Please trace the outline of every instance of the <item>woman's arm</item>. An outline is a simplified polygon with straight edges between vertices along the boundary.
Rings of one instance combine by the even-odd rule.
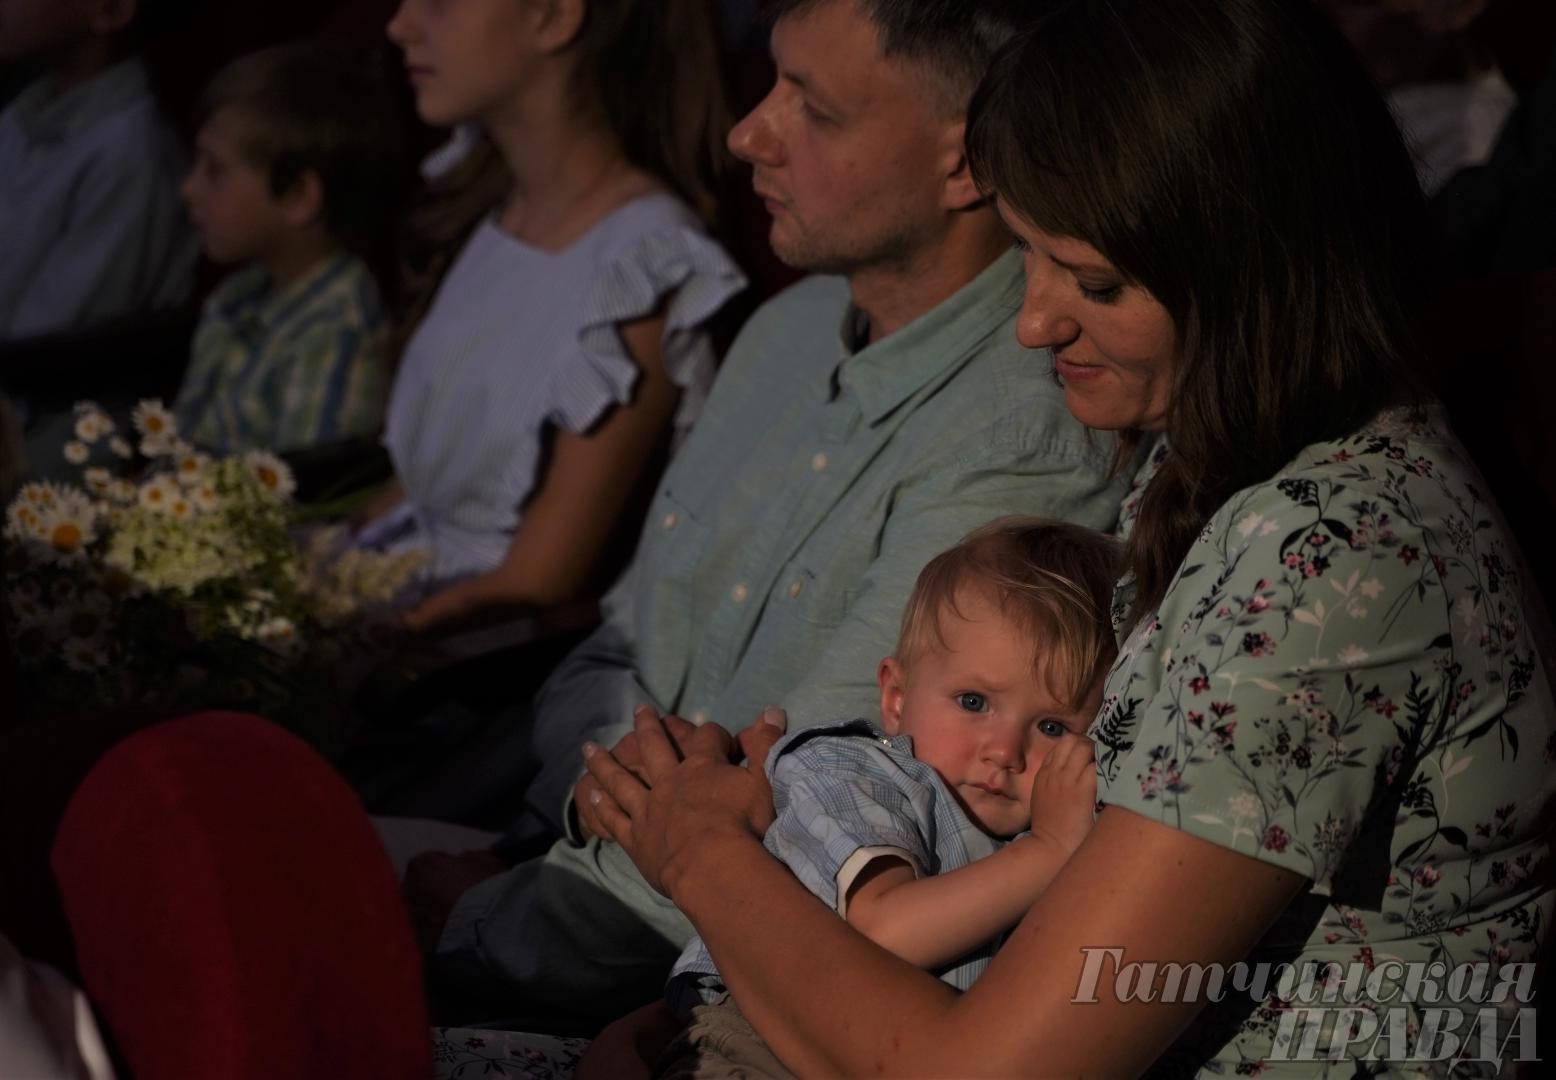
[[[349,523],[353,533],[358,532],[395,508],[405,499],[405,491],[398,478],[391,478],[382,485],[350,519]]]
[[[643,371],[632,401],[611,411],[594,430],[584,435],[557,430],[550,462],[527,506],[502,563],[492,571],[463,580],[435,593],[405,614],[406,626],[416,632],[462,624],[487,609],[514,606],[551,606],[574,598],[587,582],[628,500],[651,462],[655,448],[671,420],[681,391],[664,368],[661,341],[666,318],[662,312],[618,326],[624,345]]]
[[[610,794],[603,818],[646,875],[676,901],[703,936],[742,1009],[787,1065],[804,1074],[1021,1074],[1039,1065],[1048,1074],[1120,1075],[1143,1071],[1190,1021],[1203,1003],[1122,1002],[1114,991],[1115,964],[1104,962],[1094,994],[1081,986],[1091,949],[1119,949],[1124,962],[1231,963],[1245,956],[1303,885],[1303,878],[1111,806],[973,988],[962,995],[874,945],[833,915],[759,845],[764,788],[745,770],[719,762],[716,749],[690,742],[684,763],[652,717],[642,716],[637,727],[650,789],[595,748],[589,768]],[[816,957],[827,957],[828,980],[814,979]]]

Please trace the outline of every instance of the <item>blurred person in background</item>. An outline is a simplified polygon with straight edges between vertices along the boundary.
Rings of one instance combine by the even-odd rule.
[[[178,0],[0,0],[0,62],[14,62],[38,73],[0,114],[0,344],[82,330],[123,318],[176,308],[188,299],[193,282],[195,243],[177,195],[183,160],[177,139],[152,96],[139,46]]]

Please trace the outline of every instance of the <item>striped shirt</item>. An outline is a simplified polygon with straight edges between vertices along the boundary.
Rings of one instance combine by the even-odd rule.
[[[507,233],[490,217],[478,227],[450,269],[396,372],[384,439],[407,497],[401,511],[413,531],[395,543],[431,548],[428,587],[492,570],[503,560],[539,476],[547,428],[585,434],[612,408],[630,401],[640,370],[623,345],[616,327],[664,308],[663,359],[670,378],[684,389],[676,426],[684,429],[700,409],[714,372],[714,353],[704,325],[746,281],[689,208],[670,194],[656,193],[629,202],[604,217],[563,252],[537,248]]]
[[[381,427],[386,386],[381,354],[385,317],[376,283],[364,264],[354,256],[338,253],[284,288],[274,288],[264,268],[252,265],[227,278],[207,300],[193,343],[190,363],[177,399],[176,414],[182,436],[220,453],[256,448],[286,451],[372,434]]]
[[[822,901],[842,914],[847,887],[871,857],[889,853],[906,859],[918,878],[950,872],[995,852],[1005,843],[984,833],[966,816],[933,768],[914,758],[909,735],[888,736],[863,720],[796,731],[777,743],[767,758],[776,814],[763,845]],[[695,1004],[712,1002],[725,988],[700,936],[687,945],[671,974],[666,993],[673,1008],[684,1018]],[[989,964],[997,943],[992,940],[936,972],[946,983],[965,991]]]

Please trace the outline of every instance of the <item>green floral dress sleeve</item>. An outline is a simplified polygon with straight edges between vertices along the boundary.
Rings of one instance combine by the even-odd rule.
[[[1501,966],[1532,960],[1552,911],[1545,809],[1556,792],[1556,707],[1528,619],[1544,620],[1518,574],[1519,557],[1473,470],[1435,412],[1387,413],[1352,437],[1310,447],[1279,475],[1230,499],[1203,529],[1160,605],[1127,632],[1095,725],[1102,800],[1309,878],[1310,887],[1272,931],[1258,955],[1314,965],[1338,964],[1352,998],[1385,1015],[1413,962]],[[1278,1042],[1282,1027],[1299,1036],[1290,996],[1271,988],[1251,1014],[1213,1038],[1198,1024],[1198,1064],[1216,1071],[1266,1072],[1301,1051]],[[1370,1046],[1361,1040],[1344,1047],[1347,1056],[1364,1057]],[[1408,1011],[1417,1035],[1424,1018],[1417,1001]],[[1369,984],[1364,981],[1386,959],[1392,963]]]

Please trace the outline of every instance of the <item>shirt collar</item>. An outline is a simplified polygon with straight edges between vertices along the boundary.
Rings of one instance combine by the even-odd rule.
[[[1024,283],[1021,257],[1014,250],[1001,256],[949,298],[904,327],[882,339],[854,350],[866,324],[864,314],[850,302],[841,327],[842,362],[837,374],[839,384],[856,394],[867,422],[874,425],[937,376],[959,365],[974,346],[993,333],[1009,332],[1008,321],[1019,310]]]
[[[288,318],[301,306],[347,271],[354,259],[342,251],[325,258],[294,281],[279,289],[273,288],[269,271],[256,263],[237,272],[223,284],[211,299],[218,317],[240,329],[271,327]]]
[[[150,94],[144,63],[137,57],[130,57],[106,69],[87,81],[61,94],[56,94],[48,77],[37,78],[17,96],[14,106],[17,123],[30,141],[40,144],[62,142],[77,132],[120,110],[138,103]]]

